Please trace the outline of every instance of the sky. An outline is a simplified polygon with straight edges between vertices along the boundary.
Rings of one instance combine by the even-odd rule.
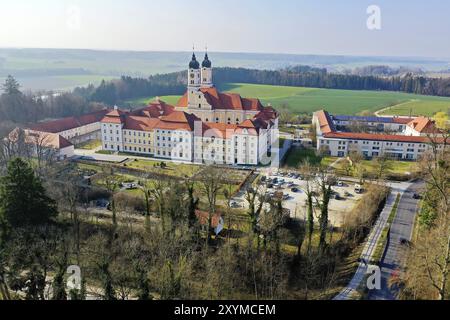
[[[450,1],[435,0],[223,0],[27,0],[0,0],[0,47],[43,48],[71,48],[146,51],[190,51],[193,45],[200,51],[206,47],[215,52],[248,52],[271,53],[353,55],[386,56],[404,56],[450,58]],[[379,14],[367,13],[367,8],[374,4],[380,9]],[[369,18],[373,22],[370,30],[366,22]]]

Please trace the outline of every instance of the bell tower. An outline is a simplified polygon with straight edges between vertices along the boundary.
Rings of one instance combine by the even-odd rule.
[[[193,53],[192,58],[192,59],[189,64],[188,75],[188,90],[191,91],[193,90],[196,91],[200,88],[201,82],[201,76],[200,65],[196,58],[195,53]]]
[[[208,54],[206,51],[204,61],[202,62],[201,75],[201,87],[204,88],[209,88],[213,87],[212,70],[212,64],[210,60],[209,59]]]

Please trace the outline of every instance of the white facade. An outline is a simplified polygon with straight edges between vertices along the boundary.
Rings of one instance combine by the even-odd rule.
[[[179,105],[165,115],[157,118],[149,116],[149,112],[137,116],[135,114],[127,120],[128,114],[117,109],[106,115],[102,122],[102,145],[104,150],[115,152],[127,152],[152,156],[157,158],[199,163],[237,165],[258,165],[263,157],[268,159],[267,154],[271,151],[272,145],[278,138],[278,114],[271,108],[264,108],[259,100],[242,98],[236,94],[221,94],[213,85],[212,66],[207,54],[201,66],[194,54],[188,68],[187,94],[179,101],[184,101],[184,105]]]
[[[350,121],[358,121],[358,117],[348,117],[352,120],[343,120],[345,116],[332,117],[325,111],[317,111],[313,117],[313,123],[316,127],[317,137],[317,149],[320,153],[329,155],[335,157],[347,157],[351,152],[356,152],[369,159],[381,156],[387,156],[393,159],[404,160],[417,160],[427,151],[431,148],[430,142],[426,132],[438,132],[433,123],[430,119],[421,117],[414,119],[383,118],[369,117],[371,118],[360,117],[363,124],[376,129],[376,131],[385,130],[390,133],[356,132],[348,132]],[[438,139],[443,137],[437,134]],[[443,148],[444,144],[438,147]],[[391,133],[395,130],[395,134]]]
[[[386,141],[380,141],[364,139],[360,140],[352,139],[318,138],[318,150],[323,153],[327,154],[334,157],[347,157],[352,152],[357,152],[367,158],[375,158],[384,155],[388,156],[394,159],[403,160],[418,160],[422,154],[431,148],[428,144],[424,143],[414,142]]]
[[[102,123],[102,142],[103,150],[115,152],[124,152],[123,144],[124,146],[123,131],[123,125],[121,124],[106,123]]]
[[[163,158],[175,160],[186,161],[193,161],[193,132],[184,130],[171,130],[155,129],[155,143],[154,141],[155,148],[155,156],[159,158]]]

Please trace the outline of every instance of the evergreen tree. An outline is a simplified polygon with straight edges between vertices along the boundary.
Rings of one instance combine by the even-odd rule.
[[[35,174],[30,165],[21,158],[17,158],[9,162],[6,176],[0,179],[0,217],[4,217],[9,224],[14,227],[18,226],[35,225],[44,224],[57,215],[56,203],[52,199],[48,197],[40,179]]]
[[[16,95],[21,93],[19,89],[20,89],[20,85],[14,77],[10,75],[8,75],[6,79],[4,84],[2,85],[2,89],[6,95]]]

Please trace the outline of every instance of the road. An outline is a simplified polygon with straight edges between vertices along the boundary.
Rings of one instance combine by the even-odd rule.
[[[357,290],[360,285],[365,277],[367,273],[368,267],[367,263],[369,262],[376,249],[377,244],[380,237],[386,225],[396,199],[398,193],[402,194],[402,192],[391,192],[381,213],[378,219],[373,228],[360,257],[361,261],[355,274],[346,288],[343,289],[338,296],[335,297],[334,300],[351,300],[356,293],[357,295]]]
[[[424,182],[418,182],[411,185],[402,196],[399,203],[396,217],[392,223],[391,230],[388,241],[388,245],[380,265],[382,274],[381,285],[381,290],[374,290],[369,293],[369,300],[395,300],[397,293],[396,288],[390,288],[389,281],[392,276],[395,276],[405,268],[407,248],[400,243],[401,239],[411,240],[415,221],[418,210],[419,200],[413,198],[414,193],[421,194],[425,186]]]

